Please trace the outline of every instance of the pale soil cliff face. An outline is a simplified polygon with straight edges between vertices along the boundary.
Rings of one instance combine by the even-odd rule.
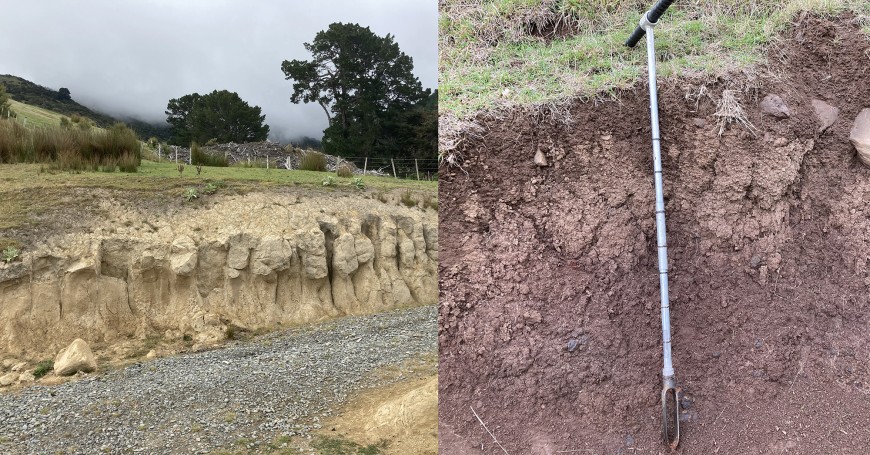
[[[205,201],[158,213],[109,198],[99,202],[105,217],[92,232],[58,234],[36,244],[23,254],[22,261],[0,266],[0,353],[31,355],[53,353],[77,337],[93,343],[138,338],[161,337],[169,341],[187,336],[198,343],[223,340],[228,324],[253,330],[318,321],[343,315],[369,313],[397,307],[435,303],[437,299],[438,213],[432,209],[411,208],[364,197],[338,194],[301,195],[294,193],[271,192],[229,196],[213,196]]]

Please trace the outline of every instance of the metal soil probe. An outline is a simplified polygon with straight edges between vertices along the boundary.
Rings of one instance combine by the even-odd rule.
[[[676,387],[672,363],[670,317],[667,267],[668,269],[665,217],[665,207],[663,199],[663,183],[657,93],[655,49],[653,29],[658,20],[674,0],[660,0],[654,7],[644,14],[638,26],[626,42],[626,46],[633,48],[646,33],[652,138],[654,159],[655,200],[659,278],[660,282],[663,352],[662,431],[664,441],[672,448],[676,448],[680,441],[679,416],[679,399],[680,389]]]

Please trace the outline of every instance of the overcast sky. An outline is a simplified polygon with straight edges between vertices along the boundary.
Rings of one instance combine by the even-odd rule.
[[[415,73],[425,88],[437,87],[437,0],[339,0],[317,1],[289,0],[89,0],[85,1],[29,0],[4,2],[0,22],[0,74],[12,74],[53,89],[70,88],[73,99],[89,107],[117,116],[133,116],[152,122],[164,121],[167,100],[195,92],[202,94],[221,89],[237,92],[248,104],[262,106],[274,140],[306,135],[320,138],[328,120],[318,104],[294,105],[289,100],[292,86],[279,67],[284,60],[311,58],[302,45],[334,22],[351,22],[370,27],[376,35],[393,34],[401,49],[414,59]]]

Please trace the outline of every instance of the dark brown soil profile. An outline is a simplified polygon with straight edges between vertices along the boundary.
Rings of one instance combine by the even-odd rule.
[[[771,56],[772,70],[739,98],[758,135],[732,123],[719,138],[715,105],[723,90],[747,81],[715,81],[706,86],[712,96],[697,98],[698,86],[681,80],[662,81],[660,91],[676,379],[684,390],[681,453],[744,453],[861,454],[870,452],[870,275],[870,169],[860,164],[847,135],[861,108],[870,107],[870,46],[847,16],[833,20],[808,18],[795,25]],[[442,454],[504,454],[474,415],[472,408],[509,454],[667,453],[660,439],[661,343],[648,100],[645,86],[634,91],[622,93],[618,102],[573,104],[570,126],[524,113],[484,122],[486,134],[465,156],[464,171],[448,171],[440,183],[440,305],[439,428]],[[792,117],[781,120],[761,113],[758,104],[766,94],[778,94],[789,107]],[[837,121],[821,134],[811,101],[819,98],[840,109]],[[539,168],[532,163],[537,146],[546,152],[551,167]]]

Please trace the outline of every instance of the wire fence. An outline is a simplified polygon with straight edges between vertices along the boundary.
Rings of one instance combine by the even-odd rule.
[[[391,176],[395,178],[421,180],[438,180],[438,162],[437,158],[427,159],[403,158],[361,157],[341,157],[341,160],[350,161],[358,168],[369,174],[374,174],[386,176]]]

